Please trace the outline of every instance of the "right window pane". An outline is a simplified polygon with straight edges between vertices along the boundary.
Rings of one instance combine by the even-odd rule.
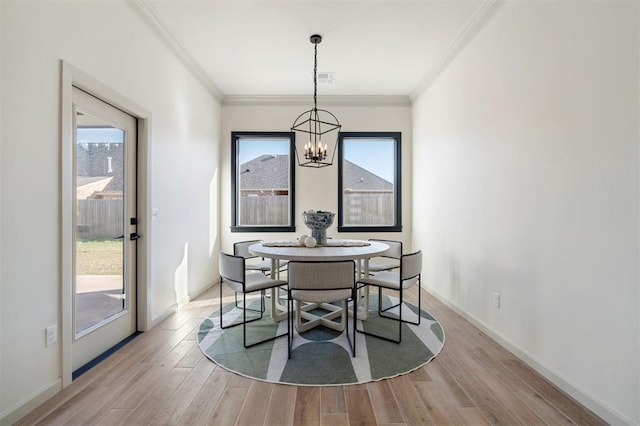
[[[339,183],[338,230],[345,232],[401,232],[401,185],[400,158],[401,132],[341,132],[339,139]]]

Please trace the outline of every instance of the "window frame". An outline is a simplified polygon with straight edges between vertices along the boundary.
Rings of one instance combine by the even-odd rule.
[[[401,132],[340,132],[338,139],[338,232],[402,232],[402,211],[401,180]],[[390,225],[373,225],[369,226],[363,225],[345,225],[343,216],[344,212],[343,199],[344,195],[343,180],[344,149],[345,139],[355,138],[364,139],[370,138],[374,139],[387,138],[395,140],[394,159],[394,224]]]
[[[231,224],[230,229],[232,233],[247,232],[295,232],[296,227],[295,222],[295,132],[248,131],[231,131],[231,188],[232,192],[231,215]],[[260,226],[252,225],[239,225],[237,216],[238,212],[239,194],[238,169],[239,165],[238,148],[238,141],[243,138],[271,138],[280,138],[289,139],[289,181],[290,185],[289,190],[289,225],[264,225]]]

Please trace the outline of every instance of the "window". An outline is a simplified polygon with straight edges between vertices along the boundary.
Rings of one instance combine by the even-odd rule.
[[[338,214],[338,232],[400,232],[402,228],[401,223],[401,132],[342,132],[339,137],[339,150],[338,183],[339,187]]]
[[[232,221],[231,232],[295,232],[294,209],[294,157],[295,135],[290,132],[232,132]]]

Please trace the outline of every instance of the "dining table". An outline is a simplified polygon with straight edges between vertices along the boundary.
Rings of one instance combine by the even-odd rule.
[[[252,245],[248,249],[250,253],[271,260],[271,276],[278,280],[280,272],[280,260],[293,261],[329,261],[352,260],[356,263],[356,269],[357,277],[369,277],[369,260],[373,257],[379,256],[389,249],[388,245],[381,242],[349,239],[328,239],[325,244],[309,247],[302,244],[297,240],[275,241],[266,241]],[[344,329],[344,324],[337,324],[331,320],[341,315],[341,307],[329,304],[307,304],[297,311],[308,321],[302,325],[299,317],[297,323],[299,331],[305,331],[318,325],[323,325],[336,330]],[[281,302],[277,289],[272,289],[271,300],[271,316],[274,321],[281,321],[287,319],[287,305]],[[358,297],[358,303],[354,302],[354,309],[358,309],[358,319],[366,319],[368,315],[369,293],[365,289]],[[311,312],[319,307],[330,312],[326,315],[318,316]]]

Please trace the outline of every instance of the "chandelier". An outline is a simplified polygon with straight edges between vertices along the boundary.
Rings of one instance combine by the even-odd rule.
[[[314,81],[313,108],[300,114],[294,122],[291,128],[292,132],[299,132],[304,134],[301,139],[305,142],[303,156],[300,156],[296,141],[296,158],[300,166],[320,168],[332,165],[334,160],[338,137],[341,126],[337,118],[329,111],[317,108],[317,48],[322,39],[321,35],[311,35],[310,40],[314,45],[314,72],[313,70]],[[330,139],[334,139],[330,146],[327,142]],[[330,133],[335,132],[335,135]],[[330,155],[327,154],[331,151]]]

